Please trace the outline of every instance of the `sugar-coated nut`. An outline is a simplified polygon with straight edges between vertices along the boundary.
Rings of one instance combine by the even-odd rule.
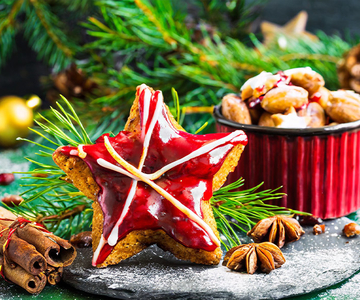
[[[306,115],[304,116],[298,116],[297,112],[293,106],[292,106],[286,110],[284,114],[273,114],[271,117],[274,122],[275,126],[281,128],[307,128],[310,121],[310,117]]]
[[[321,107],[325,110],[331,103],[331,101],[333,97],[331,93],[328,89],[324,87],[320,87],[316,94],[318,93],[319,99],[317,102],[318,102]],[[312,96],[314,96],[313,94]],[[311,102],[311,99],[310,100]]]
[[[315,102],[310,102],[306,110],[307,116],[311,117],[310,118],[310,122],[308,125],[308,127],[312,127],[312,128],[325,126],[326,121],[325,112],[323,108],[319,104]]]
[[[283,114],[272,114],[271,117],[272,121],[273,119],[274,125],[275,127],[279,127],[284,121],[283,117],[286,115]]]
[[[253,96],[257,98],[265,94],[274,87],[279,80],[279,76],[277,75],[273,75],[267,79],[263,86],[256,88],[253,91]]]
[[[351,237],[360,234],[360,226],[357,224],[353,222],[349,223],[344,226],[343,232],[347,237]]]
[[[351,122],[355,121],[360,120],[360,95],[356,94],[351,91],[334,91],[336,92],[331,92],[333,97],[329,102],[329,104],[326,109],[326,113],[330,116],[330,118],[336,122],[341,123]]]
[[[246,100],[252,96],[256,98],[260,97],[259,96],[264,94],[269,90],[274,87],[274,86],[280,79],[280,75],[278,74],[271,74],[273,73],[263,71],[259,74],[247,80],[241,88],[241,96],[243,100]]]
[[[296,111],[294,107],[292,106],[291,106],[287,109],[286,110],[284,114],[287,115],[296,113]]]
[[[314,235],[318,235],[324,233],[325,231],[325,224],[320,224],[322,225],[317,224],[315,225],[314,225],[313,229],[313,233]]]
[[[307,90],[309,93],[311,95],[318,91],[321,86],[322,88],[325,84],[323,77],[319,74],[314,71],[311,70],[311,72],[298,72],[291,74],[291,80],[290,78],[291,83],[295,85],[303,88]]]
[[[300,224],[300,225],[304,226],[320,224],[324,222],[323,221],[322,219],[312,215],[296,215],[296,218]]]
[[[7,205],[7,206],[12,207],[20,205],[20,204],[23,200],[24,199],[20,196],[16,195],[10,195],[2,198],[1,202]]]
[[[250,85],[246,85],[248,86],[245,86],[241,92],[241,98],[245,100],[251,97],[252,97],[253,94],[253,90]]]
[[[272,114],[271,114],[267,112],[263,112],[263,113],[260,118],[258,124],[260,126],[276,127],[275,126],[275,124],[272,118]]]
[[[1,173],[0,176],[0,185],[8,185],[12,183],[15,179],[14,174],[10,173]]]
[[[300,87],[294,86],[282,86],[275,88],[271,89],[264,97],[261,102],[261,107],[270,113],[282,113],[292,106],[297,109],[300,108],[308,103],[308,92],[304,89]]]
[[[224,96],[222,100],[222,113],[224,116],[226,118],[233,121],[244,124],[251,124],[251,119],[250,115],[249,110],[246,105],[245,102],[242,101],[240,97],[234,94],[229,94],[225,96]]]

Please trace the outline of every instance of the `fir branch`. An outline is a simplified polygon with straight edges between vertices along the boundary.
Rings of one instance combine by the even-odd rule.
[[[66,182],[66,175],[58,166],[53,163],[51,153],[40,151],[34,154],[38,157],[43,157],[41,161],[35,158],[25,158],[38,167],[30,172],[20,172],[20,174],[30,174],[31,176],[21,177],[24,182],[21,186],[29,188],[20,195],[25,198],[19,207],[9,208],[15,213],[20,214],[28,219],[42,223],[50,230],[64,237],[70,238],[70,235],[89,228],[92,217],[91,205],[92,201],[88,199],[73,186],[71,182]],[[63,98],[65,106],[58,103],[59,111],[52,108],[50,116],[53,122],[42,116],[43,121],[36,121],[41,129],[32,131],[41,137],[43,141],[58,146],[70,144],[74,146],[81,144],[92,144],[91,140],[77,114],[67,99]],[[42,148],[53,151],[54,149],[40,143],[33,141],[21,139],[35,144]],[[44,178],[37,176],[46,175]]]
[[[2,21],[0,25],[0,36],[3,34],[3,30],[7,28],[8,27],[14,27],[15,19],[20,9],[23,4],[24,0],[17,0],[12,6],[10,10],[7,15],[7,18],[1,18]]]
[[[39,58],[43,59],[54,68],[55,72],[64,68],[85,50],[78,46],[79,38],[79,31],[84,31],[82,27],[71,28],[65,25],[70,19],[72,21],[83,17],[78,13],[90,13],[94,12],[94,5],[93,1],[83,0],[64,0],[58,1],[30,0],[5,0],[1,2],[0,11],[0,61],[2,65],[13,49],[15,36],[19,32],[24,32],[25,39],[28,39],[30,47],[37,53]]]
[[[14,39],[18,29],[16,25],[16,18],[23,4],[23,0],[17,0],[12,3],[12,5],[5,6],[3,10],[0,11],[0,68],[4,64],[5,60],[9,57],[14,45]]]
[[[44,224],[50,221],[51,219],[52,223],[55,219],[57,221],[55,222],[60,222],[63,220],[68,219],[74,216],[79,214],[85,210],[86,209],[86,205],[83,204],[76,206],[75,207],[71,209],[67,209],[60,214],[49,215],[47,216],[38,215],[35,221],[41,224]]]
[[[229,249],[240,244],[238,236],[239,231],[247,232],[261,219],[280,214],[290,215],[296,213],[307,214],[275,205],[268,204],[265,202],[272,200],[277,200],[282,198],[286,194],[277,192],[280,188],[272,190],[257,191],[262,185],[262,183],[255,187],[247,190],[238,190],[244,183],[244,179],[240,178],[239,180],[221,188],[217,191],[215,191],[210,201],[212,207],[219,232],[222,233],[226,240],[222,242],[226,249]]]
[[[60,70],[66,67],[73,59],[75,54],[78,50],[78,46],[67,38],[67,37],[61,29],[63,26],[59,19],[50,9],[49,5],[41,0],[30,0],[31,5],[26,6],[26,11],[27,19],[25,23],[24,34],[28,39],[33,49],[38,53],[39,57],[48,60],[52,66],[54,66],[55,70]]]
[[[64,6],[65,7],[71,11],[74,12],[78,12],[82,14],[86,13],[87,12],[91,12],[93,9],[94,5],[94,1],[92,0],[58,0],[56,1],[60,2],[61,6],[60,6],[63,11]]]
[[[135,0],[136,5],[142,10],[145,15],[154,25],[157,29],[162,35],[164,40],[173,48],[177,46],[177,42],[170,36],[169,31],[165,27],[163,23],[166,18],[164,15],[158,16],[157,17],[156,12],[162,11],[166,11],[168,15],[172,15],[172,8],[170,2],[168,1],[157,0],[156,3],[159,10],[154,10],[154,9],[147,0]],[[173,22],[167,25],[175,27]],[[168,20],[173,20],[172,18],[168,18]]]
[[[65,55],[69,57],[73,57],[74,51],[64,43],[61,40],[58,35],[57,36],[52,28],[54,27],[51,23],[50,18],[46,16],[44,12],[45,8],[42,3],[38,0],[31,0],[31,2],[35,8],[35,12],[50,38]],[[58,20],[54,19],[54,22],[58,23]]]

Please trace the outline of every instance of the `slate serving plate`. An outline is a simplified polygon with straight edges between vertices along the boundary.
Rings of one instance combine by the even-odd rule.
[[[99,295],[104,295],[120,299],[248,299],[275,299],[304,294],[331,286],[348,278],[360,269],[360,238],[347,238],[341,234],[343,226],[351,221],[347,217],[325,222],[327,233],[317,236],[312,235],[312,227],[305,228],[306,233],[299,241],[285,246],[283,252],[287,262],[280,268],[267,275],[262,273],[251,275],[231,271],[221,265],[210,267],[192,264],[175,259],[171,254],[165,252],[153,245],[146,250],[116,266],[100,269],[92,268],[91,263],[92,249],[79,249],[78,257],[72,265],[64,270],[64,282],[80,290]]]

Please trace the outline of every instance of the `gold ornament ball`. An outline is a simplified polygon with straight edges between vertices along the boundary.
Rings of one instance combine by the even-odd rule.
[[[9,147],[17,145],[16,137],[26,137],[29,131],[28,127],[31,127],[33,124],[33,112],[32,107],[28,105],[29,101],[16,96],[7,96],[0,98],[0,147]]]

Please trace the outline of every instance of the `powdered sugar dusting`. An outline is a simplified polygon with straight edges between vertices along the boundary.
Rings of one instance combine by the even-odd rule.
[[[284,255],[287,261],[283,266],[267,275],[259,273],[252,275],[234,272],[221,265],[215,266],[203,266],[192,264],[176,259],[169,253],[163,251],[154,245],[135,256],[117,265],[102,269],[91,268],[91,249],[80,250],[79,255],[74,264],[65,270],[64,279],[67,283],[79,289],[97,294],[110,296],[120,299],[139,298],[156,299],[196,297],[196,299],[213,299],[217,298],[232,299],[277,299],[307,293],[318,289],[322,289],[348,278],[360,268],[360,238],[349,239],[341,235],[341,228],[350,221],[344,217],[330,222],[326,222],[327,233],[315,236],[311,233],[312,227],[306,228],[306,234],[297,242],[286,245],[283,249]]]

